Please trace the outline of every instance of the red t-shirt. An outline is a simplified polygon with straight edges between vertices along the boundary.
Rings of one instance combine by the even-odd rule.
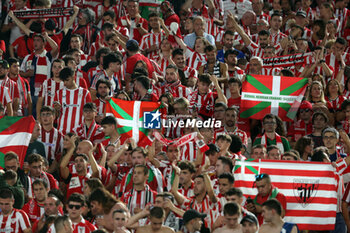
[[[33,51],[34,47],[33,46],[33,38],[28,37],[27,42],[27,44],[24,36],[22,36],[18,38],[12,43],[12,45],[15,49],[17,52],[17,56],[22,59]]]
[[[139,61],[141,60],[145,62],[147,66],[148,70],[149,78],[152,78],[152,74],[154,71],[153,65],[152,64],[148,58],[141,54],[138,53],[134,55],[128,58],[127,57],[126,64],[126,73],[131,74],[132,74],[134,69],[135,69],[135,64]]]

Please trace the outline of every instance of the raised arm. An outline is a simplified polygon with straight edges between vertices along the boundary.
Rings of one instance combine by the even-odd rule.
[[[101,179],[101,177],[99,177],[99,168],[97,163],[94,157],[93,152],[96,151],[97,145],[97,144],[88,152],[89,162],[91,166],[92,174],[93,177],[97,177],[97,178]]]
[[[65,35],[66,35],[69,29],[73,24],[79,12],[79,8],[78,6],[74,6],[73,8],[74,12],[73,14],[67,22],[63,28],[62,31],[64,34]]]
[[[218,82],[218,80],[216,76],[214,75],[210,75],[210,78],[212,82],[213,82],[218,95],[218,101],[227,104],[227,99],[223,93],[221,88]]]
[[[52,49],[50,52],[52,57],[55,58],[57,56],[58,52],[58,46],[56,42],[49,36],[48,36],[47,32],[46,32],[42,33],[42,34],[46,40],[49,44]]]
[[[184,43],[183,39],[179,38],[178,36],[174,35],[174,37],[177,43],[180,47],[182,50],[183,48],[184,53],[185,53],[187,49],[187,45]]]
[[[230,20],[233,24],[233,26],[236,31],[241,37],[243,41],[246,46],[249,46],[252,42],[251,38],[247,35],[243,29],[237,22],[234,18],[235,17],[231,14],[233,13],[229,13],[227,17],[227,20]]]
[[[218,199],[215,194],[214,191],[213,187],[208,174],[207,172],[203,172],[202,175],[203,175],[206,188],[206,190],[210,199],[213,203],[217,203],[218,201]]]
[[[31,35],[29,34],[33,32],[25,25],[14,15],[13,11],[10,11],[8,14],[20,29],[28,36]]]
[[[174,165],[173,166],[175,173],[175,175],[172,186],[171,191],[171,192],[174,196],[177,202],[180,207],[184,202],[186,198],[180,193],[178,191],[179,182],[180,168]]]
[[[70,147],[70,148],[66,154],[62,159],[60,165],[60,170],[61,176],[63,179],[67,179],[69,175],[69,171],[68,164],[70,160],[74,153],[75,149],[75,141],[77,140],[77,136],[73,135],[75,136],[70,137],[68,141],[69,141]]]

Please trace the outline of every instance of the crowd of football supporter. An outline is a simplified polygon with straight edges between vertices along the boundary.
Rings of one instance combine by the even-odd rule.
[[[308,228],[308,232],[350,233],[350,188],[347,167],[350,162],[350,89],[350,6],[347,0],[92,0],[0,0],[0,116],[33,116],[36,120],[26,154],[22,156],[11,151],[3,155],[4,167],[0,174],[0,232],[28,233],[55,232],[81,233],[98,232],[122,233],[133,232],[209,232],[220,233],[229,232],[246,233],[299,232],[297,224],[283,221],[288,200],[274,185],[273,177],[265,173],[256,175],[254,184],[258,195],[247,198],[235,184],[234,168],[236,161],[250,159],[303,161],[331,163],[337,171],[338,183],[336,220],[332,232]],[[248,77],[268,77],[274,76],[304,78],[308,80],[306,91],[293,121],[273,114],[272,106],[251,106],[251,112],[264,112],[264,118],[243,118],[240,113],[242,86]],[[150,130],[147,143],[140,143],[136,137],[127,137],[116,117],[105,112],[111,98],[130,101],[129,110],[118,107],[119,115],[133,117],[130,110],[136,101],[161,102],[162,118],[171,117],[169,127]],[[185,127],[177,122],[192,120],[204,121],[213,120],[221,127]],[[70,16],[50,15],[48,8],[70,9]],[[176,140],[186,135],[196,135],[179,147]],[[43,15],[32,13],[28,10],[42,11]],[[296,53],[302,57],[296,63]]]

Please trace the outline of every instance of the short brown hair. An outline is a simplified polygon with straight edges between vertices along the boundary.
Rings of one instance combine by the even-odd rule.
[[[28,159],[28,163],[31,164],[37,162],[44,162],[44,160],[42,156],[36,153],[32,153],[34,154],[29,155]]]
[[[9,161],[15,159],[18,161],[19,161],[19,159],[18,155],[14,152],[10,151],[11,152],[7,152],[4,157],[4,161]]]

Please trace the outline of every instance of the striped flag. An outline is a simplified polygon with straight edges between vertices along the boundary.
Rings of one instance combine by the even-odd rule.
[[[270,175],[272,184],[278,188],[280,192],[286,196],[287,202],[287,207],[284,220],[290,222],[296,223],[300,230],[333,230],[334,228],[337,206],[337,176],[334,169],[331,164],[311,162],[293,161],[257,160],[247,160],[243,161],[236,161],[234,171],[235,183],[235,187],[240,188],[245,196],[249,196],[253,199],[257,193],[257,189],[254,185],[255,175],[265,173]]]
[[[242,86],[241,109],[240,117],[245,118],[262,119],[267,114],[271,113],[278,116],[283,120],[288,120],[290,121],[294,119],[303,97],[307,86],[308,80],[304,78],[276,76],[254,75],[247,75],[245,81]]]
[[[127,101],[114,98],[111,98],[106,107],[106,115],[112,115],[116,117],[117,123],[117,130],[121,137],[121,142],[123,142],[128,138],[133,138],[136,142],[136,143],[140,142],[138,146],[150,144],[145,141],[147,141],[148,129],[154,128],[158,128],[155,124],[161,128],[161,119],[160,117],[162,114],[159,109],[162,107],[160,102],[134,101]],[[148,119],[149,122],[145,121],[144,117]],[[144,124],[149,123],[147,126]]]
[[[32,116],[28,117],[14,117],[6,116],[0,118],[0,166],[4,169],[4,156],[7,152],[12,151],[16,153],[19,157],[20,163],[22,167],[24,159],[30,140],[35,124],[35,120]]]

